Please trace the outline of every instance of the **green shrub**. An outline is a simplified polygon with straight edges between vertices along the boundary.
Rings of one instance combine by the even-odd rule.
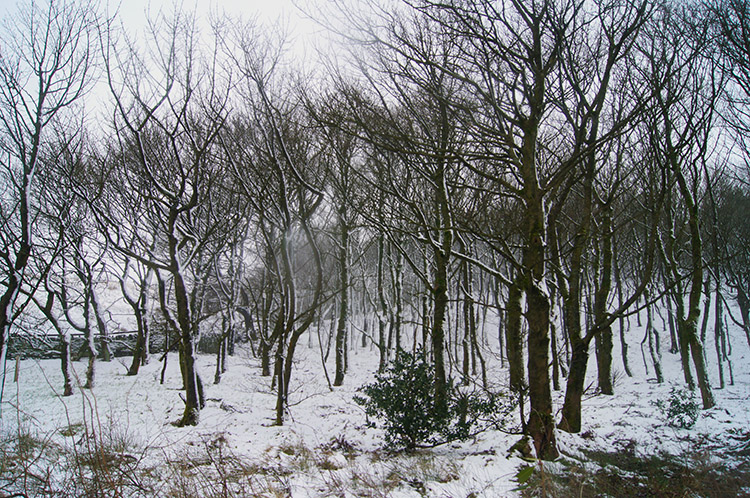
[[[368,417],[376,417],[382,421],[387,446],[394,449],[411,449],[421,446],[432,446],[451,441],[466,439],[476,432],[480,423],[493,423],[498,411],[500,397],[491,393],[460,390],[449,381],[446,385],[446,391],[449,399],[446,407],[439,409],[435,404],[434,368],[421,350],[414,354],[401,350],[385,372],[376,374],[375,382],[361,388],[362,396],[355,396],[354,401],[364,407]]]
[[[697,420],[701,409],[695,399],[694,393],[688,389],[680,389],[672,386],[668,400],[660,400],[656,402],[656,406],[660,409],[662,415],[670,426],[678,428],[689,429],[693,427]]]

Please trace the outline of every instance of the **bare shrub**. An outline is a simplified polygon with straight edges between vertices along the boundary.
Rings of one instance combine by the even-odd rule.
[[[139,497],[153,496],[153,482],[150,478],[151,470],[146,467],[143,460],[148,448],[139,446],[127,427],[114,417],[109,417],[103,423],[97,418],[79,423],[69,423],[66,427],[46,432],[39,431],[28,417],[23,417],[17,407],[18,414],[13,430],[0,435],[0,495],[79,497]]]
[[[178,498],[195,498],[286,497],[291,496],[291,485],[288,479],[289,473],[274,467],[253,462],[234,454],[222,434],[216,434],[203,439],[202,445],[185,455],[165,455],[166,465],[163,482],[169,483],[158,493],[163,496]],[[286,451],[292,451],[291,447]]]

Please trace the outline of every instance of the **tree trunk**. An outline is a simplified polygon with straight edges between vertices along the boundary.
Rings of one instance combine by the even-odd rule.
[[[558,391],[560,390],[559,356],[557,346],[557,328],[554,319],[556,314],[553,314],[550,326],[550,341],[552,360],[552,376],[553,390]]]
[[[461,263],[463,276],[463,320],[464,330],[462,348],[463,348],[462,369],[462,383],[469,386],[470,380],[470,374],[475,374],[476,370],[476,358],[474,355],[474,348],[476,345],[476,326],[474,314],[474,307],[472,293],[472,288],[470,278],[470,274],[467,262]]]
[[[22,184],[19,190],[20,194],[18,215],[21,231],[19,244],[14,265],[7,260],[9,273],[3,275],[4,283],[6,287],[5,291],[0,298],[0,368],[5,369],[12,324],[13,308],[22,284],[24,272],[31,254],[32,249],[29,210],[29,203],[30,183],[33,178],[35,161],[30,165],[24,167],[24,173],[22,177]],[[32,158],[36,157],[36,152],[38,145],[38,137],[32,151]],[[3,389],[0,389],[0,403],[2,396]]]
[[[659,336],[653,325],[652,304],[647,304],[647,313],[646,334],[648,341],[650,355],[654,366],[657,383],[661,384],[664,381],[661,366],[661,361],[659,347]],[[647,296],[645,300],[649,300]]]
[[[395,348],[396,352],[402,351],[403,307],[403,257],[399,249],[395,251],[395,263],[393,269],[394,297],[394,303],[393,330],[395,341]]]
[[[284,375],[285,371],[284,367],[287,343],[293,326],[293,321],[296,314],[296,289],[292,267],[288,236],[290,221],[282,232],[280,252],[282,267],[279,273],[282,290],[282,305],[279,310],[276,329],[279,333],[275,361],[275,377],[277,385],[276,417],[275,424],[279,426],[283,425],[284,419],[284,414],[288,399],[286,388],[288,384]]]
[[[549,372],[549,339],[550,305],[545,274],[546,250],[545,238],[546,230],[545,192],[540,188],[536,153],[538,127],[541,114],[536,114],[525,123],[523,131],[523,142],[520,153],[520,174],[523,180],[524,222],[523,230],[525,241],[522,257],[522,271],[527,302],[528,346],[528,365],[530,410],[527,431],[533,440],[538,458],[544,460],[553,460],[559,456],[555,438]],[[534,91],[543,91],[545,81],[543,73],[537,73]],[[537,101],[538,94],[534,94],[530,103],[535,112],[541,112],[542,102]]]
[[[102,360],[106,362],[111,361],[111,352],[109,346],[109,335],[107,326],[102,313],[94,287],[93,279],[93,275],[90,275],[89,284],[89,290],[92,310],[96,321],[101,343],[101,350]]]
[[[562,410],[559,428],[571,433],[577,433],[581,431],[582,422],[581,417],[581,405],[584,388],[589,353],[588,352],[588,344],[581,340],[577,340],[571,344],[572,348],[572,352],[567,381],[566,386],[565,398]]]
[[[10,277],[5,291],[0,299],[0,368],[4,369],[6,364],[7,354],[10,337],[10,332],[12,324],[11,316],[13,312],[13,307],[20,288],[20,278],[17,276],[21,274],[21,270],[14,270],[10,272]]]
[[[185,408],[182,416],[177,426],[197,425],[199,421],[199,414],[201,406],[198,388],[198,380],[195,365],[195,356],[188,296],[180,268],[175,256],[172,260],[176,266],[172,268],[173,284],[175,296],[180,337],[182,358],[181,364],[184,368]],[[176,252],[176,240],[172,249]]]
[[[683,319],[683,313],[678,313],[679,334],[690,350],[702,399],[704,409],[712,408],[715,404],[706,369],[703,346],[697,334],[697,326],[700,313],[700,300],[703,287],[703,254],[700,223],[700,217],[697,206],[680,167],[673,159],[672,168],[689,216],[688,221],[690,232],[690,251],[692,271],[690,280],[689,305],[687,316]]]
[[[592,185],[588,182],[583,185],[585,193],[583,196],[584,206],[580,221],[577,227],[570,258],[570,268],[567,280],[568,285],[567,294],[563,302],[564,309],[565,329],[572,353],[570,362],[565,396],[559,428],[568,432],[576,433],[581,431],[581,401],[587,367],[589,342],[583,338],[582,333],[581,314],[583,306],[582,301],[583,255],[589,239],[590,220],[591,216]]]
[[[147,313],[145,305],[141,309],[142,324],[143,330],[143,343],[142,360],[141,364],[146,365],[149,363],[151,354],[150,343],[151,345],[151,325],[150,321],[152,317],[149,313]]]
[[[71,368],[71,344],[69,332],[62,329],[57,318],[52,311],[54,304],[55,294],[51,289],[48,281],[45,277],[44,286],[48,294],[46,302],[43,306],[34,296],[32,299],[56,331],[60,341],[60,348],[61,370],[63,377],[63,396],[69,396],[73,394],[73,388],[70,374]]]
[[[135,348],[134,346],[132,361],[127,373],[128,376],[134,376],[138,374],[140,366],[144,363],[143,360],[145,354],[146,340],[144,329],[143,317],[138,311],[135,315],[137,327]]]
[[[288,338],[285,359],[282,354],[279,358],[283,361],[283,377],[279,377],[279,392],[284,394],[279,396],[277,406],[277,425],[283,425],[283,411],[288,402],[288,395],[295,351],[299,340],[303,333],[308,330],[315,318],[315,313],[318,309],[322,292],[322,286],[323,278],[321,257],[315,241],[306,219],[302,219],[302,227],[306,238],[312,249],[316,272],[316,285],[310,307],[298,316],[296,309],[296,288],[291,265],[286,252],[283,253],[285,274],[287,280],[288,298],[290,309],[287,315],[287,326],[280,343]],[[296,324],[297,318],[304,318],[300,324]],[[286,242],[282,244],[284,250],[287,251]]]
[[[222,320],[222,330],[218,344],[214,380],[214,384],[219,384],[221,381],[221,376],[225,369],[223,363],[226,357],[226,345],[228,334],[228,326],[226,313],[223,313]]]
[[[366,348],[368,343],[368,339],[370,336],[370,311],[367,304],[364,292],[360,292],[360,302],[362,318],[362,325],[361,346],[362,350]]]
[[[521,319],[522,315],[521,302],[521,295],[520,274],[509,287],[506,311],[507,322],[505,328],[506,342],[506,351],[509,368],[509,374],[510,390],[517,393],[525,391],[525,379],[523,363],[523,352],[521,338]]]
[[[385,251],[385,242],[384,235],[380,234],[378,238],[378,254],[377,277],[377,290],[379,306],[378,319],[378,332],[379,364],[378,371],[383,372],[388,361],[388,345],[386,335],[386,331],[388,311],[388,306],[385,297],[384,267]]]
[[[437,413],[443,413],[447,407],[447,379],[445,367],[444,349],[445,337],[445,317],[448,304],[447,285],[447,265],[446,256],[440,249],[435,248],[435,258],[436,262],[434,288],[434,306],[432,340],[432,348],[435,365],[435,409]]]
[[[95,384],[95,365],[97,354],[94,336],[91,329],[90,318],[90,307],[91,297],[90,288],[85,292],[84,315],[84,335],[86,343],[84,347],[85,347],[88,354],[88,358],[86,374],[86,381],[83,388],[92,389]]]
[[[625,317],[621,314],[618,318],[620,344],[621,346],[621,355],[623,367],[627,376],[630,377],[634,377],[630,368],[628,354],[628,346],[626,338]],[[622,307],[624,299],[623,292],[623,284],[620,273],[620,267],[617,252],[617,246],[616,242],[613,246],[613,256],[615,283],[617,288],[618,308]],[[629,317],[628,319],[628,328],[629,326]]]
[[[284,422],[284,411],[287,397],[287,393],[283,390],[286,383],[283,376],[284,370],[284,345],[285,341],[283,336],[278,345],[275,358],[274,377],[276,379],[277,387],[277,393],[275,411],[275,426],[282,426]]]
[[[720,390],[725,387],[724,371],[723,366],[722,341],[724,325],[723,320],[723,305],[721,295],[721,283],[719,279],[716,280],[716,293],[715,316],[714,328],[715,344],[717,359],[718,375],[719,373]],[[706,310],[706,317],[708,314],[708,310]]]
[[[700,332],[700,339],[702,343],[705,343],[707,332],[709,315],[711,304],[711,299],[710,280],[706,278],[704,294],[703,309]]]
[[[561,413],[561,420],[559,424],[559,428],[568,432],[577,433],[581,431],[581,404],[588,362],[589,348],[589,342],[583,338],[581,330],[580,291],[578,287],[580,282],[580,277],[571,277],[570,286],[567,297],[564,302],[566,331],[571,350],[571,354],[564,402]],[[581,271],[572,268],[571,272]]]
[[[709,409],[715,406],[715,403],[710,384],[705,363],[705,356],[703,346],[698,337],[694,326],[689,326],[689,331],[692,327],[690,334],[690,346],[692,359],[696,369],[696,375],[704,409]]]
[[[610,395],[614,394],[613,388],[611,367],[612,363],[612,359],[613,339],[611,326],[607,326],[602,328],[595,338],[596,344],[597,363],[598,369],[598,386],[601,394]]]
[[[61,349],[61,369],[63,376],[64,383],[63,396],[71,396],[73,393],[73,389],[70,375],[71,365],[71,349],[70,338],[67,333],[59,333]]]
[[[602,211],[602,222],[601,261],[601,280],[595,296],[594,313],[594,329],[586,335],[595,334],[598,375],[598,385],[601,393],[607,395],[614,395],[611,370],[613,342],[611,323],[604,326],[599,325],[609,322],[607,308],[612,280],[612,258],[613,254],[612,245],[612,216],[610,204],[604,204]]]
[[[148,268],[145,278],[139,280],[140,289],[138,298],[136,300],[128,294],[126,280],[129,270],[130,262],[128,259],[125,264],[125,275],[120,280],[121,291],[125,300],[131,306],[136,321],[137,335],[132,361],[127,374],[131,376],[138,374],[140,366],[147,364],[150,352],[150,337],[147,313],[148,296],[154,272],[153,269]]]
[[[505,367],[505,362],[507,354],[504,337],[505,335],[505,329],[503,325],[507,315],[502,309],[500,303],[501,299],[500,284],[499,279],[495,279],[492,289],[495,307],[497,310],[497,315],[498,325],[497,329],[498,349],[501,369]]]
[[[744,332],[749,346],[750,346],[750,299],[740,284],[735,287],[737,295],[737,301],[742,319]]]
[[[338,320],[338,324],[336,336],[336,345],[335,349],[336,355],[336,371],[334,381],[334,386],[340,386],[344,383],[345,369],[345,354],[347,326],[349,318],[348,314],[349,310],[349,269],[348,265],[349,227],[343,219],[340,219],[341,238],[339,242],[339,252],[338,256],[340,293]]]
[[[686,383],[691,390],[695,390],[695,383],[691,373],[690,358],[689,332],[683,317],[685,305],[681,286],[678,286],[678,290],[674,294],[674,298],[676,310],[676,333],[678,340],[678,346],[683,374]]]
[[[272,337],[276,337],[275,343],[277,341],[276,351],[274,357],[274,365],[272,383],[272,389],[275,387],[277,391],[275,411],[276,415],[275,424],[279,426],[283,425],[286,396],[284,389],[283,367],[284,363],[284,350],[286,343],[286,320],[287,312],[285,308],[286,304],[283,303],[278,312]],[[286,303],[286,299],[281,300]]]
[[[422,287],[421,304],[421,319],[422,323],[421,334],[421,346],[426,354],[429,348],[429,341],[431,325],[430,322],[430,305],[431,297],[429,289],[426,285]],[[424,273],[426,279],[429,279],[430,272],[429,271],[429,262],[427,257],[423,257]]]
[[[667,309],[668,324],[670,335],[670,347],[669,352],[672,354],[676,354],[680,352],[680,348],[678,339],[677,334],[677,328],[675,322],[675,315],[672,306],[672,300],[667,294],[665,298]]]
[[[528,360],[530,408],[528,430],[534,441],[537,457],[544,460],[552,460],[558,457],[555,438],[549,375],[549,328],[550,304],[547,295],[536,285],[530,285],[527,289],[528,309],[527,313],[529,328],[529,356]]]
[[[259,354],[261,361],[261,376],[266,377],[271,376],[270,365],[270,354],[272,346],[261,336],[259,346]]]

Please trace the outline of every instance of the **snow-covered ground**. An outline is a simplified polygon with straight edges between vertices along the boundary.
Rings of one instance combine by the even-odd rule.
[[[382,432],[367,426],[363,408],[351,401],[358,387],[372,381],[378,353],[373,347],[351,349],[349,371],[344,386],[331,391],[322,372],[319,349],[303,340],[298,350],[287,425],[279,427],[273,425],[275,397],[268,378],[261,377],[258,362],[244,351],[229,359],[229,368],[219,385],[212,384],[215,358],[201,355],[198,367],[206,384],[207,403],[197,427],[179,428],[172,425],[182,414],[179,368],[174,354],[170,356],[164,385],[159,384],[162,365],[155,356],[136,378],[125,376],[129,358],[97,363],[96,387],[90,391],[77,388],[73,397],[60,398],[62,379],[57,360],[24,360],[19,363],[19,383],[13,383],[14,361],[9,362],[2,405],[2,441],[11,441],[16,434],[32,433],[48,442],[74,451],[85,444],[84,437],[94,431],[101,438],[122,441],[123,451],[143,469],[152,469],[148,475],[156,485],[141,492],[167,496],[168,490],[217,480],[216,474],[241,471],[255,477],[250,487],[257,496],[267,496],[271,489],[280,496],[390,496],[475,497],[516,496],[518,469],[528,463],[507,453],[518,437],[489,430],[468,441],[396,456],[382,450]],[[565,457],[585,459],[583,450],[621,450],[645,456],[665,452],[676,455],[693,450],[698,443],[719,458],[728,458],[723,451],[750,433],[750,351],[742,331],[730,323],[734,385],[714,390],[717,407],[702,412],[693,429],[677,429],[667,425],[654,401],[668,399],[671,386],[684,386],[678,355],[668,354],[668,332],[661,333],[665,382],[659,385],[645,371],[639,346],[644,330],[634,324],[628,335],[632,379],[622,373],[618,345],[614,350],[616,377],[615,396],[592,396],[596,373],[593,359],[589,369],[590,394],[584,397],[582,434],[557,433],[559,446]],[[500,386],[505,381],[496,356],[488,352],[490,382]],[[718,385],[713,340],[707,340],[706,351],[712,385]],[[86,366],[84,361],[73,363],[78,377],[84,379]],[[556,408],[561,407],[564,390],[553,394]],[[219,456],[232,465],[216,464]],[[170,461],[171,471],[158,470]]]

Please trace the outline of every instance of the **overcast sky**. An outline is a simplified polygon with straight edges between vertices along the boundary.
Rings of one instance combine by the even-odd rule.
[[[272,25],[278,21],[287,27],[292,50],[303,58],[309,58],[314,47],[323,37],[321,28],[298,9],[291,0],[99,0],[102,5],[107,5],[112,13],[119,7],[119,16],[128,31],[134,34],[144,26],[147,13],[154,17],[160,10],[170,12],[177,8],[187,11],[195,11],[199,19],[207,21],[211,12],[225,12],[236,18],[241,17],[247,21],[256,17],[260,23]],[[27,4],[32,0],[0,0],[0,17],[4,18],[10,12],[15,11],[17,4]],[[43,5],[49,0],[35,0]]]
[[[187,10],[195,10],[205,13],[213,9],[222,9],[234,13],[241,13],[246,17],[256,14],[267,19],[274,19],[284,14],[296,15],[297,10],[294,6],[292,0],[161,0],[122,0],[122,6],[121,10],[128,22],[136,22],[143,17],[143,13],[147,11],[157,11],[161,9],[171,10],[176,4]],[[18,4],[27,4],[32,0],[0,0],[0,13],[4,16],[6,12],[14,8]],[[113,8],[120,4],[120,0],[99,0]],[[39,3],[44,3],[48,0],[35,0]]]
[[[270,26],[279,25],[284,26],[288,31],[290,48],[302,58],[307,58],[312,54],[308,53],[321,36],[321,28],[306,16],[294,4],[292,0],[155,0],[106,0],[113,10],[120,4],[119,16],[128,31],[142,29],[147,13],[152,17],[162,10],[168,13],[177,8],[187,12],[195,11],[199,21],[204,21],[207,25],[210,14],[225,13],[236,19],[242,17],[245,21],[257,18],[259,23]]]

